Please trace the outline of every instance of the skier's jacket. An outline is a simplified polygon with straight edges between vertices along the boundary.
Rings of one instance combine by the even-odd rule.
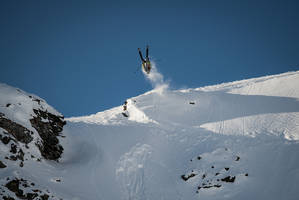
[[[151,68],[151,64],[149,60],[144,61],[146,62],[142,62],[142,67],[144,71],[148,74],[150,73]]]

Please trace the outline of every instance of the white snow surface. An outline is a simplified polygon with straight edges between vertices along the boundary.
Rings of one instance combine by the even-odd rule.
[[[39,109],[43,111],[47,111],[55,115],[62,116],[61,114],[52,107],[47,104],[46,101],[41,98],[36,96],[36,95],[25,92],[23,90],[9,86],[5,84],[0,83],[0,112],[5,114],[5,116],[11,120],[24,126],[28,129],[33,131],[31,125],[29,121],[32,117],[32,116],[36,116],[32,109]]]
[[[122,114],[124,111],[122,106],[88,116],[75,117],[69,118],[63,134],[67,136],[61,141],[64,148],[63,156],[59,163],[46,161],[39,163],[34,162],[27,164],[20,170],[17,166],[1,169],[0,175],[17,172],[53,191],[60,197],[64,199],[102,200],[142,200],[204,199],[208,200],[221,199],[230,199],[250,200],[254,199],[289,200],[295,200],[299,199],[299,86],[299,71],[251,79],[193,89],[175,90],[170,90],[165,87],[160,87],[139,96],[128,99],[126,117]],[[235,177],[234,182],[226,182],[221,180],[228,176]],[[6,103],[2,97],[6,95],[1,92],[1,106]],[[220,187],[203,188],[204,185],[208,186],[221,185]],[[182,175],[189,177],[187,181],[182,180]],[[59,178],[61,182],[52,181]]]

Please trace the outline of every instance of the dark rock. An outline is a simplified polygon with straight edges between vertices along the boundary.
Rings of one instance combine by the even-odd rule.
[[[19,189],[20,181],[19,179],[15,179],[13,180],[8,182],[5,186],[6,187],[12,192],[14,192],[17,197],[25,199],[24,198],[25,196],[23,194],[23,190]]]
[[[204,173],[202,176],[202,178],[203,180],[206,176]]]
[[[36,143],[43,157],[50,160],[56,160],[56,161],[60,158],[63,151],[63,148],[59,143],[58,137],[63,129],[63,127],[66,123],[63,119],[63,117],[54,115],[46,111],[44,111],[33,109],[35,110],[33,110],[36,115],[37,116],[30,119],[31,125],[35,128],[42,139],[42,143]],[[45,122],[44,123],[43,119],[47,119],[49,121]]]
[[[22,187],[28,188],[26,187],[30,187],[29,186],[26,181],[22,184],[24,186]]]
[[[14,154],[18,153],[17,152],[17,146],[13,143],[11,144],[11,148],[10,152]]]
[[[241,159],[239,158],[241,157],[237,156],[235,161],[239,161]]]
[[[182,175],[181,178],[185,181],[186,181],[191,178],[197,175],[198,174],[192,173],[191,174],[186,176],[187,175]]]
[[[216,176],[220,174],[220,173],[217,172],[215,175]]]
[[[9,157],[10,160],[15,161],[17,160],[17,157],[12,155]]]
[[[22,149],[19,149],[17,156],[18,159],[22,161],[24,161],[24,151],[23,153]]]
[[[28,200],[32,200],[39,195],[35,193],[27,193],[26,195],[26,199]]]
[[[36,101],[38,104],[39,105],[41,104],[39,103],[44,101],[33,97],[31,97],[32,101]],[[30,96],[29,95],[29,97],[30,97]]]
[[[7,167],[1,160],[0,163],[0,168],[6,168]]]
[[[230,169],[228,168],[223,168],[227,171]]]
[[[2,143],[6,145],[7,144],[10,142],[11,138],[7,136],[5,136],[1,138],[1,141],[4,142]]]
[[[12,104],[8,103],[7,102],[6,107],[8,107]]]
[[[15,200],[15,199],[9,196],[7,197],[8,196],[3,196],[3,200]]]
[[[202,158],[199,156],[196,158],[199,160]]]
[[[246,173],[245,176],[248,176],[248,173]]]
[[[189,102],[189,104],[194,105],[196,103],[194,102]]]
[[[226,182],[234,182],[235,180],[235,176],[231,177],[232,176],[228,176],[222,179],[221,180],[221,181]]]
[[[14,122],[10,120],[5,118],[3,112],[0,116],[0,127],[4,129],[10,134],[18,141],[26,144],[32,141],[33,139],[31,135],[30,136],[31,131],[21,125]]]
[[[203,186],[204,189],[205,187],[205,189],[213,187],[214,186],[209,186],[211,185],[207,186]]]
[[[48,200],[49,196],[50,195],[45,194],[40,196],[42,200]]]
[[[16,192],[20,189],[19,188],[20,181],[17,179],[10,181],[4,186],[7,187],[10,191],[14,192]]]

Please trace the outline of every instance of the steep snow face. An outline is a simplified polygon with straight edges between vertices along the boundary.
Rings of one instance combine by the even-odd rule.
[[[193,89],[170,91],[161,84],[154,90],[127,100],[128,104],[89,116],[70,118],[65,132],[69,136],[63,160],[68,165],[61,168],[69,170],[63,174],[65,183],[64,188],[70,196],[83,198],[81,194],[67,187],[68,183],[80,188],[88,193],[83,199],[218,199],[299,199],[297,184],[299,180],[299,159],[297,155],[299,151],[299,71],[282,74]],[[85,185],[92,185],[91,189],[81,185],[83,181]],[[73,180],[80,180],[80,183],[73,183]]]

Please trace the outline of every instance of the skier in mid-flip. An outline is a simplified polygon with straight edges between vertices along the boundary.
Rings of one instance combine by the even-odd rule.
[[[148,74],[149,74],[151,69],[151,65],[148,55],[149,47],[147,44],[146,51],[146,59],[143,58],[140,48],[138,48],[139,53],[142,63],[142,69]]]

